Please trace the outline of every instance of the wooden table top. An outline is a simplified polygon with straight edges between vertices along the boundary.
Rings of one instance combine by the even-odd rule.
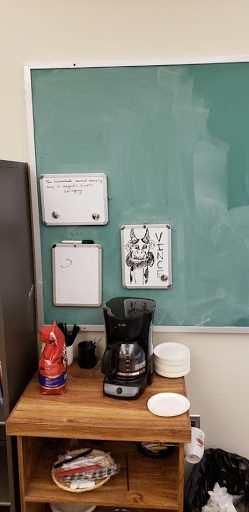
[[[159,417],[151,413],[147,408],[147,401],[153,395],[160,392],[172,392],[186,395],[186,391],[184,378],[169,379],[154,374],[152,385],[148,386],[140,397],[134,400],[121,400],[109,397],[103,395],[103,375],[100,370],[100,362],[91,370],[80,369],[76,361],[68,368],[68,380],[66,386],[66,391],[64,395],[41,395],[37,374],[32,379],[7,420],[6,427],[7,435],[39,437],[51,437],[127,441],[163,441],[181,443],[189,442],[191,435],[190,422],[188,413],[173,417]]]

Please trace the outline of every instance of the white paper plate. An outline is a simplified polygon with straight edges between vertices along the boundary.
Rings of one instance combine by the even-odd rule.
[[[182,359],[169,360],[161,357],[159,357],[154,354],[154,363],[156,363],[171,366],[172,368],[180,364],[188,364],[190,361],[190,357],[189,357]]]
[[[177,378],[186,376],[190,372],[190,368],[186,369],[186,370],[178,372],[179,373],[168,373],[166,370],[162,371],[162,370],[158,368],[154,368],[154,371],[159,375],[168,378]]]
[[[154,414],[158,416],[168,417],[181,415],[187,411],[190,407],[190,403],[188,399],[184,396],[180,394],[174,393],[169,393],[159,393],[153,396],[148,400],[147,405],[148,409]]]
[[[172,367],[168,365],[164,365],[159,363],[154,362],[154,367],[155,369],[159,369],[162,371],[166,371],[170,373],[178,373],[185,370],[190,369],[190,362],[187,362],[189,363],[183,365],[179,365]]]
[[[188,347],[182,344],[171,342],[166,342],[164,343],[158,344],[154,349],[154,355],[160,359],[164,359],[170,361],[184,360],[190,357],[190,351]]]

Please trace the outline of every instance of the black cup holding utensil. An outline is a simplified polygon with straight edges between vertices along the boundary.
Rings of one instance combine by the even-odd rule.
[[[96,343],[93,341],[83,341],[78,344],[78,363],[81,368],[93,368],[96,364],[97,360],[95,351],[96,347]]]

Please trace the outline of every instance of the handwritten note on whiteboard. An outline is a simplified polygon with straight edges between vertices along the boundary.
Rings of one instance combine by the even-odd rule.
[[[50,225],[102,225],[108,223],[108,208],[107,185],[106,176],[102,173],[93,173],[89,174],[83,173],[78,174],[45,174],[41,176],[40,181],[41,202],[42,210],[42,219],[45,224]]]

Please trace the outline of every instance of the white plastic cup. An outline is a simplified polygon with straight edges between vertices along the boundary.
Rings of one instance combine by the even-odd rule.
[[[186,443],[184,446],[185,457],[186,461],[192,464],[196,464],[200,461],[203,456],[204,452],[204,448],[205,434],[202,430],[196,427],[192,427],[191,430],[191,441],[190,443]]]
[[[68,366],[70,366],[72,363],[74,358],[74,354],[73,345],[71,345],[66,347],[67,359]]]

